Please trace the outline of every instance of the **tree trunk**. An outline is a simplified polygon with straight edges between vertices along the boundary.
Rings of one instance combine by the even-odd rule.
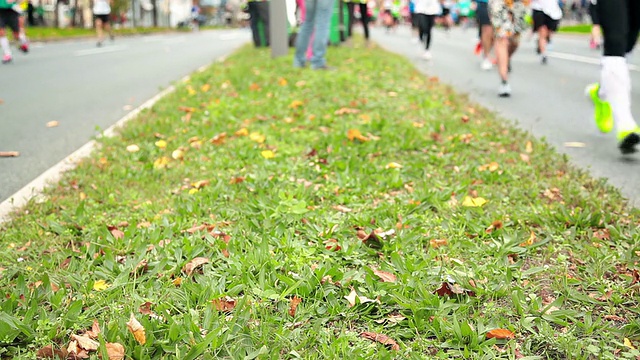
[[[61,0],[57,0],[55,3],[54,10],[54,26],[55,28],[59,28],[60,24],[59,13],[59,1]]]
[[[151,3],[153,7],[152,12],[153,10],[153,25],[154,27],[158,27],[158,13],[156,4],[156,0],[151,0]]]

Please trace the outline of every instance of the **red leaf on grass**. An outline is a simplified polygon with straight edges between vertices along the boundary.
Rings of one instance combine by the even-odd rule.
[[[451,284],[447,282],[443,282],[440,288],[439,288],[433,292],[441,296],[447,296],[464,295],[471,296],[471,297],[475,296],[475,292],[461,288],[458,284]]]

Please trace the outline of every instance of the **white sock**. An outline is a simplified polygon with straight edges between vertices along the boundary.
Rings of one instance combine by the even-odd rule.
[[[27,43],[27,39],[26,35],[22,32],[20,32],[18,36],[19,40],[21,44],[25,44]]]
[[[609,102],[612,109],[614,121],[618,132],[633,130],[637,128],[637,125],[633,118],[631,111],[631,101],[630,97],[631,91],[631,84],[629,71],[626,59],[623,57],[605,56],[602,60],[602,64],[600,88],[599,94],[602,99]]]
[[[5,55],[11,55],[11,52],[9,42],[7,37],[5,36],[4,36],[0,38],[0,46],[2,49]]]

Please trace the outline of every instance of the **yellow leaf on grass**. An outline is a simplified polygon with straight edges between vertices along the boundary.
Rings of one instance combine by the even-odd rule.
[[[364,142],[369,140],[367,137],[363,136],[361,132],[357,129],[349,129],[347,133],[347,137],[350,141],[357,140],[362,141]]]
[[[204,92],[208,92],[210,90],[211,86],[209,84],[205,84],[201,86],[201,91]]]
[[[187,91],[190,96],[192,96],[196,94],[196,92],[190,84],[188,87],[187,85]]]
[[[470,196],[466,196],[463,201],[462,206],[469,207],[481,207],[488,202],[487,201],[487,200],[481,197],[477,197],[473,198]]]
[[[133,313],[131,313],[130,318],[130,319],[126,324],[128,328],[128,329],[133,335],[136,340],[139,344],[144,345],[146,342],[146,336],[144,327],[141,325],[135,317]]]
[[[266,139],[264,135],[262,135],[257,132],[252,132],[249,136],[250,139],[258,143],[264,143],[265,139]]]
[[[387,169],[394,169],[401,168],[404,167],[400,164],[395,162],[390,162],[384,167]]]
[[[531,230],[528,240],[519,245],[523,247],[532,245],[535,242],[536,238],[536,234],[532,231]]]
[[[103,291],[110,287],[111,285],[104,280],[96,280],[93,285],[93,289],[96,291]]]
[[[290,103],[289,108],[290,108],[294,109],[302,106],[305,104],[301,101],[299,100],[295,100]]]
[[[281,78],[278,79],[278,84],[281,86],[286,86],[288,83],[286,79],[281,77]]]
[[[191,195],[192,195],[199,192],[199,189],[195,188],[193,188],[189,190],[188,194]]]
[[[235,132],[236,137],[237,136],[245,136],[249,135],[248,129],[244,128],[242,128]]]
[[[533,148],[532,143],[531,141],[527,141],[526,145],[525,146],[525,152],[530,154],[531,153],[533,152]]]
[[[166,168],[170,161],[170,160],[168,157],[164,156],[154,161],[153,167],[156,169],[161,169]]]
[[[624,346],[625,346],[631,349],[636,349],[628,338],[624,338]]]
[[[167,147],[167,142],[164,140],[159,140],[155,142],[155,144],[158,148],[163,149]]]
[[[269,150],[265,150],[261,152],[261,155],[266,159],[271,159],[275,157],[275,155],[273,151]]]

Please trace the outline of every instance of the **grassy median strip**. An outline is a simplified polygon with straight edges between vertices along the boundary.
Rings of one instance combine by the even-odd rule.
[[[60,40],[78,38],[96,37],[96,29],[87,28],[62,28],[40,27],[30,27],[26,29],[26,33],[30,41],[43,41]],[[119,36],[142,35],[158,33],[182,31],[190,31],[190,29],[180,29],[156,27],[136,27],[134,28],[122,28],[114,29],[113,32],[115,36]]]
[[[418,74],[407,60],[356,41],[355,48],[329,48],[329,60],[337,71],[293,70],[290,56],[271,60],[269,51],[247,47],[177,86],[177,90],[127,125],[117,137],[100,140],[102,148],[15,217],[15,221],[1,225],[0,282],[0,357],[62,356],[72,352],[117,359],[120,354],[137,359],[232,359],[515,358],[586,359],[640,356],[640,296],[638,210],[628,210],[618,191],[574,168],[548,146],[439,83],[438,79]]]

